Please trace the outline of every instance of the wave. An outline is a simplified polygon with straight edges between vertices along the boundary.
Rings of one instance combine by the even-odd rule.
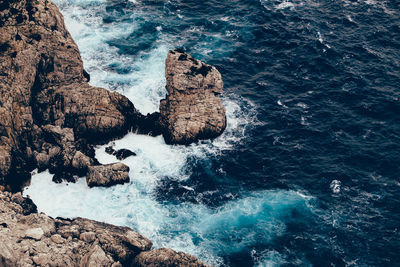
[[[149,162],[147,166],[139,165],[137,170],[131,170],[132,183],[125,185],[119,185],[109,188],[88,188],[83,179],[79,179],[77,183],[73,184],[64,183],[56,184],[52,182],[52,176],[47,171],[34,175],[30,186],[24,190],[24,195],[29,195],[36,203],[40,212],[44,212],[51,216],[73,217],[80,216],[119,225],[128,226],[135,229],[149,238],[154,242],[155,247],[168,247],[196,255],[203,260],[211,264],[219,265],[223,263],[222,255],[236,253],[257,246],[265,245],[271,243],[275,238],[284,234],[287,222],[292,220],[293,212],[297,212],[306,218],[312,214],[310,204],[311,197],[305,196],[294,191],[276,190],[253,192],[241,198],[230,201],[215,209],[202,204],[186,203],[160,203],[151,196],[156,182],[148,173],[148,169],[153,169],[152,173],[156,176],[162,168],[171,174],[178,172],[174,164],[161,163],[155,166],[153,162]],[[172,151],[161,151],[162,159]]]

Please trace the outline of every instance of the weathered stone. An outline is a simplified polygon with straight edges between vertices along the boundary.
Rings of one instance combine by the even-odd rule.
[[[90,166],[86,175],[86,180],[89,187],[98,186],[111,186],[117,184],[122,184],[130,181],[129,176],[129,167],[122,163],[116,163],[112,164],[95,166]]]
[[[133,127],[141,133],[161,134],[160,113],[155,113],[142,116],[125,96],[89,85],[90,75],[84,70],[78,47],[65,27],[62,16],[55,4],[48,0],[0,1],[0,186],[0,266],[128,266],[140,252],[151,250],[151,241],[126,227],[120,227],[80,218],[71,219],[53,218],[37,213],[36,207],[31,200],[3,191],[4,189],[18,191],[30,177],[30,171],[36,168],[43,170],[47,168],[58,180],[67,179],[76,174],[80,175],[88,172],[89,179],[95,177],[94,184],[107,185],[129,181],[129,167],[122,165],[92,166],[94,161],[93,143],[104,142],[123,134]],[[198,69],[203,74],[203,68]],[[181,258],[186,263],[186,257]]]
[[[142,251],[150,250],[152,246],[151,241],[127,227],[120,227],[81,218],[69,220],[60,218],[54,219],[42,214],[32,214],[25,216],[21,213],[22,209],[17,202],[22,202],[19,195],[12,195],[6,192],[0,192],[0,266],[30,266],[34,265],[51,266],[131,266],[132,260]]]
[[[38,255],[33,257],[32,259],[35,264],[40,266],[44,266],[48,265],[52,262],[51,259],[51,255],[46,254],[42,253],[41,253]]]
[[[86,242],[90,243],[94,241],[96,237],[96,236],[94,232],[85,232],[81,234],[80,235],[80,239]]]
[[[181,252],[177,252],[171,249],[165,248],[161,248],[155,250],[142,252],[133,260],[133,265],[137,267],[208,267],[210,266],[200,261],[195,257],[185,253]]]
[[[219,97],[222,92],[223,84],[221,75],[216,68],[197,60],[185,53],[175,50],[169,52],[166,61],[166,68],[165,72],[167,81],[166,87],[168,92],[166,99],[161,100],[160,106],[161,122],[163,126],[163,134],[166,142],[173,144],[188,144],[196,141],[200,139],[207,139],[217,137],[223,132],[226,127],[226,119],[225,110]]]
[[[95,245],[93,249],[86,255],[83,258],[80,265],[82,267],[102,267],[102,266],[106,267],[111,266],[112,262],[113,263],[112,259],[109,259],[106,254],[101,248],[99,245]]]
[[[32,229],[28,229],[25,233],[25,237],[27,238],[31,238],[35,240],[41,240],[44,234],[44,230],[43,232],[42,228],[30,228]]]
[[[74,156],[72,160],[72,167],[80,171],[84,171],[86,172],[89,166],[90,166],[93,164],[93,160],[79,151],[77,151]]]
[[[50,237],[51,241],[57,244],[61,244],[65,242],[66,241],[65,239],[60,236],[62,235],[56,234],[54,235],[53,235]]]

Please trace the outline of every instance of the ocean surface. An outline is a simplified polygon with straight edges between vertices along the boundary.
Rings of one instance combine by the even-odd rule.
[[[91,84],[119,92],[127,96],[142,113],[158,111],[159,100],[166,94],[164,73],[165,59],[169,49],[181,47],[193,56],[217,67],[222,74],[225,83],[223,101],[227,110],[228,126],[224,134],[215,140],[203,141],[187,146],[170,146],[165,144],[162,136],[152,137],[130,133],[114,143],[116,148],[129,148],[138,155],[122,161],[130,166],[131,183],[107,188],[87,188],[84,177],[74,184],[54,184],[48,172],[36,173],[24,194],[30,195],[40,210],[51,216],[73,217],[80,216],[130,227],[149,237],[156,247],[168,247],[193,254],[208,263],[222,266],[400,266],[400,1],[394,0],[199,0],[54,0],[64,14],[67,27],[80,48],[86,69],[91,75]],[[105,153],[106,145],[97,147],[96,156],[101,163],[117,162],[116,158]]]

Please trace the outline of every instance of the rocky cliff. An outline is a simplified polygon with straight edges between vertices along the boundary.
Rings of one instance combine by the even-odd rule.
[[[123,134],[131,127],[137,128],[145,119],[127,98],[117,93],[108,91],[102,88],[93,87],[88,84],[90,78],[84,69],[78,48],[65,27],[61,13],[50,0],[9,0],[0,2],[0,182],[16,191],[27,178],[29,171],[36,167],[49,169],[62,179],[76,173],[85,173],[86,166],[94,163],[90,158],[91,149],[89,143],[109,139],[119,134]]]

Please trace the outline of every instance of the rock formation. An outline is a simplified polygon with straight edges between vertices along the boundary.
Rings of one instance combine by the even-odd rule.
[[[136,153],[135,153],[128,149],[122,149],[116,150],[112,147],[114,146],[109,146],[105,148],[105,152],[110,155],[114,155],[118,160],[123,160],[127,158],[132,156],[136,156]]]
[[[134,261],[134,265],[138,266],[149,267],[162,267],[166,266],[183,267],[191,266],[196,267],[210,267],[210,266],[200,261],[195,257],[182,252],[175,252],[174,250],[166,248],[161,248],[159,249],[151,250],[142,252],[135,257]]]
[[[160,112],[163,128],[163,134],[167,143],[176,144],[187,144],[202,139],[207,139],[217,137],[223,132],[226,127],[226,117],[224,108],[219,97],[222,92],[223,84],[221,75],[216,68],[195,59],[189,55],[178,50],[169,51],[166,61],[166,77],[167,83],[166,87],[168,92],[166,99],[161,100],[160,107]]]
[[[110,92],[102,88],[93,87],[88,84],[89,76],[84,69],[78,48],[65,27],[62,16],[57,7],[49,0],[10,0],[0,2],[0,184],[6,185],[17,191],[21,188],[21,184],[29,178],[29,171],[37,167],[41,169],[50,168],[51,172],[56,174],[55,181],[70,177],[74,174],[84,175],[88,165],[95,163],[92,158],[91,144],[100,141],[106,141],[118,135],[122,135],[130,128],[140,128],[139,125],[143,125],[143,131],[157,131],[154,118],[150,116],[149,119],[137,112],[132,103],[125,97],[115,92]]]
[[[202,267],[206,265],[190,255],[168,249],[151,250],[152,244],[150,240],[127,227],[120,227],[81,218],[77,218],[72,220],[59,218],[53,219],[43,214],[31,213],[36,210],[28,205],[29,200],[22,197],[20,193],[14,194],[0,191],[0,266],[91,266],[95,267],[106,266],[185,266]]]
[[[90,166],[86,175],[86,180],[89,187],[98,186],[111,186],[117,184],[122,184],[130,181],[129,176],[129,167],[122,163],[114,163],[112,164],[103,165],[95,166]]]

